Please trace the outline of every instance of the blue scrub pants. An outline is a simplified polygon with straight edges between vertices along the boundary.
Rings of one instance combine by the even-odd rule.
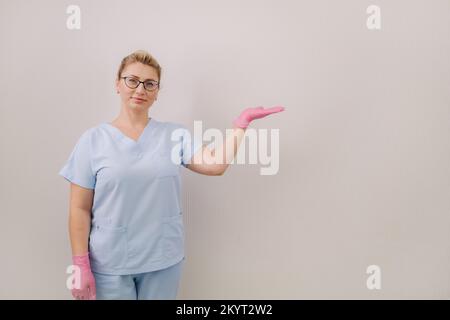
[[[184,258],[180,262],[167,268],[150,272],[137,274],[125,275],[110,275],[93,272],[96,284],[96,296],[97,300],[166,300],[172,300],[176,299]]]

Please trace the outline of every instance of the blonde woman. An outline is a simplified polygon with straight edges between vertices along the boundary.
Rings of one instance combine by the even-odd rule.
[[[180,191],[180,172],[181,166],[203,175],[222,175],[235,155],[247,127],[252,120],[282,111],[283,107],[265,109],[261,107],[245,109],[234,121],[233,135],[228,136],[222,146],[224,159],[214,163],[214,150],[204,147],[200,141],[194,141],[185,127],[176,123],[159,121],[148,116],[149,109],[157,99],[161,82],[161,67],[152,55],[145,51],[139,50],[123,58],[117,74],[116,91],[120,95],[121,107],[119,115],[112,122],[106,122],[85,131],[78,140],[69,158],[59,173],[70,182],[70,201],[69,230],[74,264],[80,268],[80,285],[72,290],[74,299],[175,299],[184,260],[184,237]],[[173,159],[172,150],[179,146],[178,158]],[[174,140],[172,133],[180,139]]]

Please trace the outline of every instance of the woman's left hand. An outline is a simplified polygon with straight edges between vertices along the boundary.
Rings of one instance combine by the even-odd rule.
[[[241,114],[237,118],[233,120],[233,125],[237,127],[245,129],[246,128],[247,128],[251,121],[261,118],[265,117],[270,114],[279,112],[284,111],[285,108],[281,106],[271,107],[273,108],[263,109],[265,108],[261,106],[259,107],[253,107],[247,108],[241,112]]]

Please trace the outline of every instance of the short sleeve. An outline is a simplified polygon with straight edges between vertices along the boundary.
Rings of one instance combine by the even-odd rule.
[[[202,141],[200,137],[196,137],[190,133],[190,132],[186,127],[182,126],[183,133],[182,136],[182,159],[181,164],[185,167],[189,164],[191,163],[191,159],[203,145]]]
[[[70,182],[74,183],[82,187],[90,189],[95,189],[95,176],[92,169],[90,155],[90,138],[89,131],[86,131],[79,139],[74,148],[67,161],[59,173],[63,177]]]

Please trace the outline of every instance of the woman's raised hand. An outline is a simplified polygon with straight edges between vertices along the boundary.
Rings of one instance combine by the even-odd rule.
[[[241,113],[237,118],[233,120],[233,125],[240,128],[247,128],[251,121],[252,121],[256,119],[262,118],[273,113],[277,113],[283,111],[284,111],[285,108],[281,106],[278,106],[270,108],[264,109],[265,108],[261,106],[259,107],[252,107],[244,109]]]

